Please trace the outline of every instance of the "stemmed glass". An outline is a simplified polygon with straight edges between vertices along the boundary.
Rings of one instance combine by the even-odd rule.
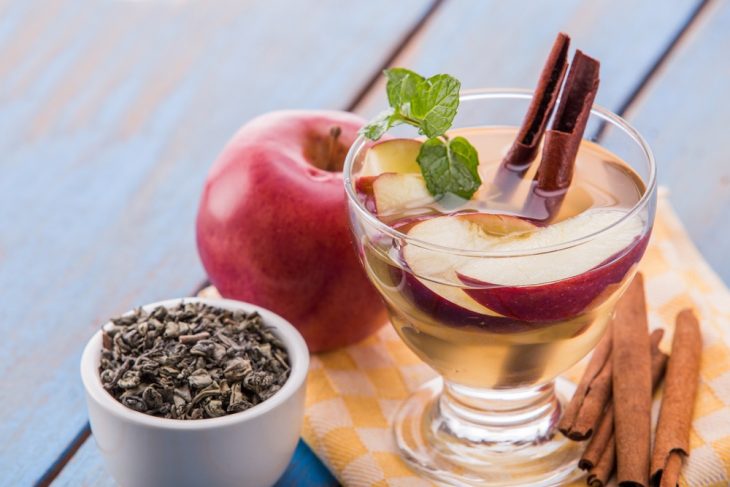
[[[646,189],[637,204],[621,219],[590,235],[574,235],[557,245],[521,251],[485,252],[443,247],[416,240],[377,219],[358,196],[356,185],[370,141],[361,137],[350,148],[344,170],[350,220],[356,248],[368,276],[383,297],[393,325],[406,345],[441,376],[426,384],[406,400],[394,418],[394,438],[404,460],[416,471],[441,483],[453,485],[553,485],[580,476],[575,466],[584,446],[564,438],[556,431],[563,403],[572,393],[572,383],[557,377],[588,354],[603,335],[617,301],[633,277],[652,228],[656,204],[655,165],[651,151],[639,133],[624,120],[604,108],[593,107],[586,132],[599,145],[625,162],[636,174]],[[465,259],[510,259],[516,263],[523,257],[572,252],[639,221],[641,236],[619,257],[624,259],[619,272],[600,273],[581,282],[601,285],[601,293],[577,314],[557,321],[495,321],[492,316],[459,306],[454,293],[462,293],[467,286],[442,268],[435,275],[415,275],[402,258],[404,247],[414,246],[436,259],[448,253]],[[527,90],[480,90],[463,93],[453,128],[503,126],[519,126],[532,96]],[[556,301],[562,299],[563,281],[545,283],[542,292],[554,293]],[[550,257],[539,261],[550,265]]]

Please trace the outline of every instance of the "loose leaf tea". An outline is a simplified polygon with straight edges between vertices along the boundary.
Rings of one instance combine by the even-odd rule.
[[[182,303],[173,308],[157,307],[149,313],[140,308],[130,315],[114,318],[103,330],[103,346],[99,371],[103,386],[116,399],[129,408],[154,416],[176,419],[197,419],[218,417],[246,410],[270,397],[280,389],[289,376],[290,370],[287,353],[282,343],[263,322],[259,314],[228,310],[199,303]]]

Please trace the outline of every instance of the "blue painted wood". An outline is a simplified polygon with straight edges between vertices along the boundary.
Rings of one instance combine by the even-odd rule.
[[[17,0],[0,4],[0,312],[0,396],[0,483],[25,486],[35,481],[51,466],[86,421],[78,364],[82,347],[101,321],[138,304],[188,294],[205,277],[194,249],[194,218],[198,196],[209,165],[237,127],[255,114],[278,108],[333,108],[346,106],[430,5],[428,0],[410,0],[394,3],[384,0],[342,6],[338,0],[319,0],[316,5],[294,1],[131,1]]]
[[[647,139],[656,157],[660,183],[668,185],[671,191],[671,200],[690,235],[710,264],[726,283],[730,284],[730,226],[727,219],[730,214],[730,161],[726,145],[730,123],[730,98],[727,94],[730,76],[730,2],[718,1],[710,3],[683,39],[675,54],[659,72],[646,91],[630,109],[627,116]]]
[[[103,464],[99,461],[100,453],[96,444],[92,438],[83,445],[76,454],[73,459],[60,474],[53,483],[53,487],[79,487],[83,486],[96,487],[112,487],[116,485],[107,472]],[[275,487],[287,487],[291,486],[304,487],[335,487],[339,484],[304,442],[300,441],[295,452],[292,462]]]
[[[434,15],[416,42],[394,61],[394,65],[409,67],[425,74],[445,72],[458,76],[464,88],[497,87],[516,87],[533,89],[545,58],[558,31],[564,31],[572,37],[571,49],[578,48],[601,60],[601,83],[596,102],[614,110],[618,109],[649,69],[698,4],[700,0],[650,0],[639,2],[631,0],[556,0],[537,2],[530,0],[498,1],[460,1],[449,2]],[[380,86],[359,108],[370,115],[379,112],[385,104],[384,90]]]

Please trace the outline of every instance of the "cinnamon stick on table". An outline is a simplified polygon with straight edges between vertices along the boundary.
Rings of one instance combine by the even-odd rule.
[[[610,402],[612,391],[612,363],[610,359],[612,336],[611,326],[609,323],[609,329],[597,346],[575,393],[564,413],[558,427],[561,432],[569,438],[577,441],[581,441],[592,437],[599,427],[601,418],[606,416],[605,409],[611,407]],[[652,356],[658,352],[658,345],[663,335],[663,330],[655,330],[651,336]],[[610,435],[613,430],[612,421]],[[596,371],[600,366],[600,370]]]
[[[573,58],[555,117],[550,130],[546,132],[541,162],[535,177],[534,186],[526,205],[531,214],[547,221],[551,220],[558,212],[573,176],[575,161],[597,91],[599,83],[599,73],[600,63],[577,49]]]
[[[651,463],[652,481],[662,486],[673,487],[677,485],[683,457],[689,455],[689,434],[695,397],[698,385],[700,360],[702,348],[702,339],[698,321],[691,310],[686,309],[677,314],[675,331],[672,346],[672,353],[668,363],[664,391],[657,428],[655,445]]]
[[[552,115],[568,65],[567,57],[570,40],[569,36],[563,33],[559,33],[555,40],[547,60],[543,68],[534,94],[516,139],[502,162],[496,177],[497,185],[504,193],[508,194],[512,192],[520,178],[522,178],[535,158],[548,121]]]
[[[602,487],[606,485],[612,474],[615,466],[615,455],[614,418],[613,404],[609,404],[579,463],[579,468],[590,471],[586,482],[592,487]],[[657,388],[663,376],[668,356],[659,350],[659,344],[664,334],[663,329],[657,329],[650,335],[651,349],[651,362],[652,384],[653,391]]]
[[[587,437],[583,432],[577,433],[574,428],[579,415],[584,405],[587,402],[594,400],[594,395],[592,395],[592,385],[604,368],[607,362],[610,362],[610,357],[612,346],[612,334],[609,328],[600,341],[594,350],[590,360],[571,400],[568,404],[559,423],[558,427],[561,432],[568,437],[575,440],[582,440]]]
[[[651,394],[652,388],[650,346],[642,275],[638,272],[624,295],[616,305],[613,322],[613,343],[612,364],[614,423],[616,448],[617,474],[619,486],[647,486],[649,479],[649,462],[651,435]]]

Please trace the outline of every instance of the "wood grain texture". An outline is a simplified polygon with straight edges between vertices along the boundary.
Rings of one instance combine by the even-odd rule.
[[[723,0],[710,3],[682,40],[675,53],[658,73],[639,98],[628,110],[627,117],[647,139],[656,158],[660,183],[670,187],[672,203],[694,241],[713,268],[726,283],[730,283],[730,228],[727,218],[730,213],[730,161],[725,143],[730,122],[730,98],[727,94],[730,78],[730,2]]]
[[[5,338],[0,345],[1,402],[0,484],[27,485],[39,479],[82,427],[86,415],[78,369],[81,348],[97,326],[108,317],[139,304],[190,293],[204,277],[194,244],[194,214],[206,171],[226,141],[242,122],[261,112],[279,108],[345,108],[431,2],[412,0],[395,3],[382,0],[344,7],[337,0],[318,0],[314,9],[309,1],[232,1],[78,2],[71,0],[7,0],[0,5],[0,289],[0,330]]]
[[[629,0],[559,0],[539,2],[520,0],[505,2],[497,0],[483,1],[449,1],[432,17],[413,43],[394,61],[394,65],[412,68],[427,75],[446,71],[460,79],[464,88],[494,87],[516,87],[534,89],[543,63],[557,32],[564,31],[572,37],[571,50],[577,47],[601,61],[601,83],[596,102],[612,109],[617,109],[653,64],[699,2],[695,0],[652,0],[641,2]],[[359,108],[369,115],[376,113],[386,104],[382,85],[372,91]]]
[[[106,471],[100,460],[100,453],[95,442],[91,439],[84,444],[74,457],[73,461],[69,463],[52,484],[55,487],[114,487],[116,484]],[[291,486],[304,487],[333,487],[338,485],[337,481],[330,474],[304,442],[300,441],[294,455],[294,459],[275,487],[287,487]]]

